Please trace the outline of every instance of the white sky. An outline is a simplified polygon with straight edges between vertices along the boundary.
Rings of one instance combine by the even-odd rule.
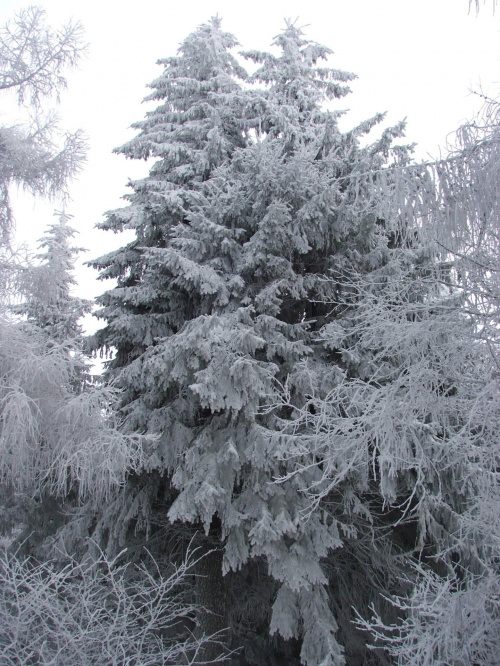
[[[437,157],[448,135],[480,108],[480,98],[469,93],[472,87],[496,96],[500,77],[500,9],[493,15],[492,0],[488,0],[477,17],[474,9],[468,12],[468,0],[253,0],[246,2],[222,0],[189,0],[185,2],[162,0],[47,0],[39,2],[46,8],[49,22],[55,26],[73,17],[83,23],[90,49],[79,70],[68,74],[69,90],[63,95],[61,107],[62,126],[68,130],[83,129],[88,135],[90,146],[86,168],[71,187],[72,200],[66,211],[74,215],[72,223],[80,232],[77,243],[90,249],[84,258],[95,257],[124,243],[124,238],[92,229],[106,211],[120,206],[127,179],[146,174],[147,165],[128,161],[110,151],[134,136],[128,125],[143,118],[146,109],[140,102],[147,93],[146,84],[162,73],[155,60],[175,53],[180,42],[201,23],[218,13],[223,19],[223,28],[236,35],[242,47],[267,50],[273,37],[284,27],[284,18],[299,18],[299,26],[308,25],[307,36],[333,49],[332,66],[357,73],[359,79],[352,84],[353,93],[339,102],[339,107],[351,109],[342,122],[345,129],[380,111],[388,111],[386,125],[407,117],[407,141],[419,143],[418,157]],[[34,241],[41,236],[58,203],[46,203],[21,196],[14,199],[19,238]],[[81,267],[78,272],[79,295],[89,298],[103,291],[104,284],[96,283],[94,271]],[[0,23],[4,23],[18,9],[30,3],[16,0],[0,0]]]

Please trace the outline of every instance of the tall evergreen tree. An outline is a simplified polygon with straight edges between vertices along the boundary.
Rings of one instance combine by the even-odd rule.
[[[161,103],[134,127],[140,130],[138,136],[117,150],[130,158],[158,158],[147,178],[129,184],[134,191],[128,197],[129,207],[109,213],[102,227],[119,231],[123,228],[132,228],[136,234],[135,240],[126,247],[99,259],[94,265],[102,269],[101,278],[117,278],[118,286],[97,300],[104,306],[97,316],[107,319],[107,327],[96,335],[96,345],[115,349],[116,357],[108,364],[108,377],[116,376],[123,391],[123,403],[130,432],[157,432],[166,428],[153,426],[153,420],[159,418],[157,408],[172,401],[159,395],[142,411],[144,387],[128,380],[127,372],[144,362],[143,355],[160,341],[175,334],[205,306],[200,294],[213,292],[212,282],[217,279],[215,272],[201,270],[195,262],[186,261],[175,249],[172,240],[179,228],[189,224],[188,215],[196,189],[218,165],[230,159],[236,148],[245,145],[246,131],[241,116],[240,86],[236,79],[245,79],[246,73],[229,51],[237,44],[234,37],[222,31],[220,19],[215,18],[189,35],[179,48],[178,56],[159,60],[165,71],[151,85],[153,92],[145,99]],[[143,515],[148,516],[148,508],[158,495],[154,474],[146,475],[130,486],[116,526],[124,540],[130,522]],[[215,611],[200,618],[203,632],[210,635],[226,626],[211,584],[213,576],[206,576],[202,570],[198,579],[199,602]],[[149,464],[149,469],[169,469],[162,459],[163,454],[157,452]],[[206,555],[200,566],[210,567],[214,556],[220,572],[220,554]],[[180,419],[171,418],[171,428],[178,422],[180,438],[183,430]],[[106,516],[98,525],[98,531],[107,531]],[[176,452],[170,451],[171,461]],[[155,252],[161,252],[161,261]],[[202,590],[204,580],[208,587]]]
[[[457,148],[437,163],[418,165],[395,164],[379,173],[352,174],[356,189],[370,185],[380,243],[357,264],[340,263],[331,270],[329,281],[342,287],[331,302],[335,313],[320,332],[326,348],[336,353],[341,374],[326,392],[312,380],[309,399],[299,408],[291,390],[282,404],[295,412],[282,422],[281,456],[290,467],[292,456],[298,465],[294,478],[314,506],[342,517],[352,531],[342,550],[334,551],[328,559],[330,603],[338,611],[348,664],[383,663],[389,658],[399,665],[454,663],[485,665],[498,662],[499,588],[497,515],[499,508],[498,463],[498,203],[498,105],[492,103],[480,121],[463,126],[457,134]],[[367,654],[355,629],[353,607],[363,616],[358,625],[371,632],[384,652]]]
[[[270,622],[270,633],[300,641],[300,662],[310,665],[345,664],[327,574],[334,553],[356,538],[350,515],[357,512],[355,495],[346,491],[344,512],[333,512],[320,503],[313,506],[306,490],[322,483],[321,461],[314,460],[305,474],[283,435],[283,424],[293,424],[297,412],[313,414],[312,397],[327,395],[346,371],[341,352],[325,342],[324,329],[335,318],[344,282],[325,278],[332,270],[361,271],[384,263],[392,235],[376,214],[380,207],[374,182],[386,162],[406,164],[410,156],[407,147],[390,148],[403,126],[385,130],[378,141],[362,148],[359,139],[383,119],[379,115],[344,134],[337,125],[338,112],[324,110],[325,104],[346,94],[353,75],[318,65],[331,51],[305,39],[300,29],[290,22],[274,43],[280,55],[252,52],[245,55],[260,65],[244,91],[229,77],[242,74],[224,50],[233,44],[215,21],[192,34],[181,47],[179,57],[162,61],[166,72],[153,85],[164,104],[139,125],[140,135],[121,150],[130,157],[159,156],[147,179],[134,183],[129,207],[111,213],[103,227],[136,229],[136,238],[130,245],[95,262],[104,277],[118,277],[118,286],[100,297],[107,326],[97,335],[97,344],[117,348],[107,372],[125,387],[123,406],[129,429],[159,435],[142,475],[131,480],[120,513],[109,511],[106,518],[120,524],[121,535],[163,501],[170,521],[198,526],[224,553],[207,557],[206,580],[215,613],[239,591],[239,606],[216,623],[201,624],[206,631],[232,622],[239,641],[246,642],[249,663],[275,663],[269,644],[258,654],[263,623]],[[242,596],[252,608],[251,586],[258,587],[261,565],[267,566],[270,594],[261,596],[260,618],[252,624],[242,618]],[[299,659],[290,646],[284,649],[289,664]],[[118,537],[101,518],[100,529]],[[206,52],[217,56],[206,69]],[[234,572],[247,573],[249,587]]]

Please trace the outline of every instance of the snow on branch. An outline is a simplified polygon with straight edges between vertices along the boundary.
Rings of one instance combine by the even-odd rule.
[[[101,664],[105,666],[144,666],[182,664],[190,665],[207,663],[198,659],[203,647],[210,643],[219,646],[218,664],[230,659],[218,636],[195,636],[192,630],[198,606],[190,601],[190,586],[199,557],[196,549],[190,549],[184,561],[178,566],[171,565],[162,576],[157,562],[144,562],[139,565],[123,564],[121,554],[110,561],[101,551],[96,560],[80,562],[72,560],[65,566],[55,562],[38,563],[4,551],[0,552],[0,644],[2,648],[2,664],[13,666],[35,663],[44,666],[57,663],[67,666],[81,666],[85,664]]]

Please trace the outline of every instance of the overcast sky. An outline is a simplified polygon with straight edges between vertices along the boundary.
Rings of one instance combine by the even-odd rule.
[[[156,59],[175,54],[179,43],[201,23],[218,13],[223,19],[223,29],[235,34],[243,48],[268,49],[273,37],[283,28],[285,18],[297,19],[310,38],[333,49],[332,66],[357,73],[359,78],[352,84],[353,93],[339,102],[339,108],[351,109],[342,122],[345,129],[380,111],[387,112],[387,125],[407,117],[407,140],[418,143],[419,158],[437,157],[451,132],[480,108],[480,99],[469,91],[482,87],[487,94],[497,96],[500,77],[500,10],[493,16],[492,0],[483,5],[479,14],[468,10],[468,0],[253,0],[244,3],[237,0],[135,0],[44,0],[50,24],[58,25],[72,17],[83,22],[90,51],[78,70],[69,74],[69,90],[64,94],[60,109],[63,127],[71,130],[82,128],[88,135],[90,147],[86,168],[73,185],[68,212],[74,215],[73,224],[81,233],[77,243],[90,249],[85,257],[97,256],[123,242],[121,238],[92,229],[106,211],[120,206],[127,180],[144,174],[147,165],[128,161],[110,151],[134,136],[129,124],[143,118],[146,108],[140,101],[147,93],[146,84],[161,74]],[[20,238],[35,240],[42,235],[56,205],[17,197],[15,210]],[[89,269],[79,269],[79,294],[89,298],[103,290]],[[18,9],[30,3],[14,0],[0,0],[0,20],[2,24]]]

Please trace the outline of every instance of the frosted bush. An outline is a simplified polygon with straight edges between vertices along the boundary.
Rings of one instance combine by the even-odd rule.
[[[196,560],[196,551],[191,551],[181,565],[172,568],[169,575],[161,576],[156,562],[137,565],[120,563],[120,557],[110,560],[102,554],[95,560],[82,563],[71,561],[63,567],[53,562],[40,564],[3,551],[0,555],[0,665],[5,666],[53,665],[68,666],[146,666],[203,664],[196,657],[207,642],[219,644],[221,654],[217,663],[225,661],[223,646],[216,637],[197,636],[193,633],[196,605],[190,602],[190,581]]]

